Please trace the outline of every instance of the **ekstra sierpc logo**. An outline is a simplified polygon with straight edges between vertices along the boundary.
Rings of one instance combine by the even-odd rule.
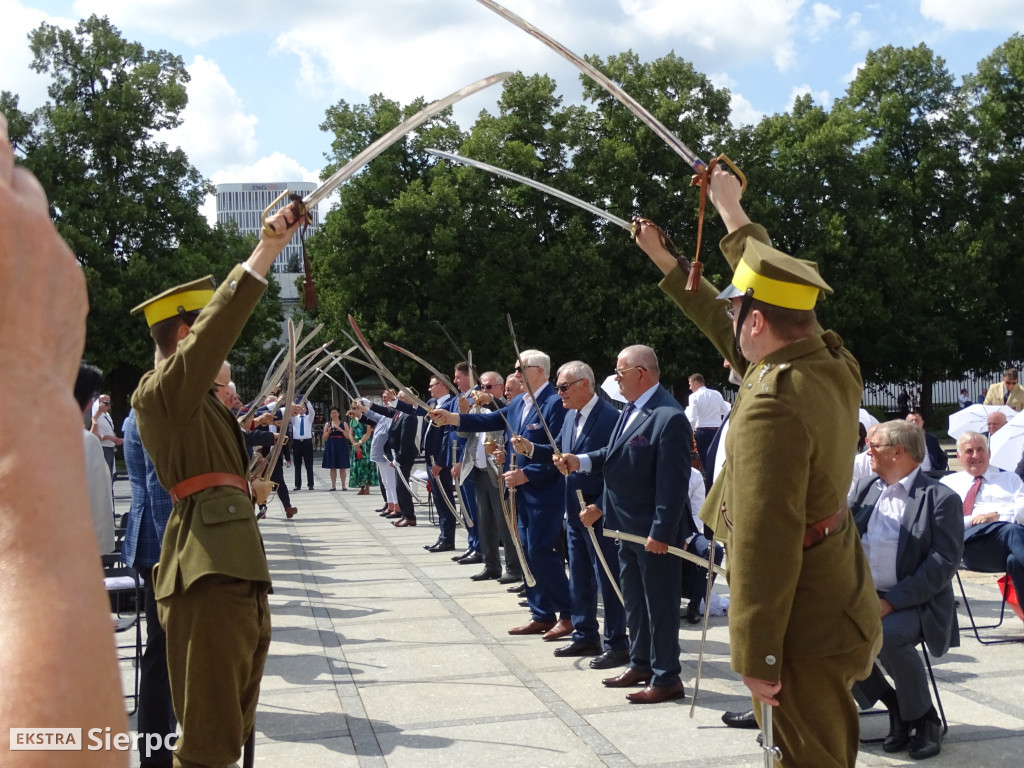
[[[10,728],[10,750],[15,751],[21,750],[30,751],[81,751],[83,747],[82,728]]]

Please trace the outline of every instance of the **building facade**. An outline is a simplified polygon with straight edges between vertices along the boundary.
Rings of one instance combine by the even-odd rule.
[[[314,191],[318,185],[308,182],[242,183],[216,185],[216,215],[218,223],[235,222],[240,232],[258,236],[262,227],[262,213],[285,190],[305,196]],[[299,232],[292,239],[275,261],[272,271],[279,274],[302,272],[302,249]],[[319,228],[320,221],[318,207],[311,208],[312,221],[311,229]],[[286,198],[278,204],[277,209],[287,203]]]

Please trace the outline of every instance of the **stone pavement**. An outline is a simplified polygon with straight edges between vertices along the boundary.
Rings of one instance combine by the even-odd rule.
[[[755,732],[728,729],[719,722],[722,710],[749,708],[744,686],[729,669],[726,618],[711,619],[701,690],[692,720],[689,716],[701,629],[684,623],[680,633],[687,700],[653,705],[629,705],[622,690],[604,689],[599,679],[609,673],[589,670],[588,659],[557,659],[551,653],[559,645],[535,637],[510,637],[506,630],[529,619],[517,599],[494,581],[474,582],[467,578],[481,567],[454,564],[447,553],[430,554],[422,548],[438,537],[423,508],[416,528],[396,529],[373,511],[382,504],[379,493],[329,492],[326,472],[317,469],[317,490],[292,493],[300,514],[288,522],[276,500],[262,528],[275,589],[271,602],[274,629],[257,718],[257,766],[318,767],[535,766],[763,766]],[[941,753],[928,766],[1019,766],[1024,746],[1024,644],[982,646],[966,631],[961,645],[933,663],[950,729]],[[999,613],[998,593],[992,575],[970,574],[966,584],[973,609],[987,619]],[[863,746],[858,766],[913,765],[906,754],[889,756],[876,744]],[[884,736],[889,722],[885,716],[861,718],[864,736]],[[996,634],[1024,636],[1024,625],[1014,616]],[[131,663],[121,663],[128,687]],[[127,483],[117,483],[117,494],[127,493]],[[727,594],[723,578],[715,588]]]

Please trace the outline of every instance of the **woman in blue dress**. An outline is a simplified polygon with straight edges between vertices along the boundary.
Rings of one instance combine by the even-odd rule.
[[[351,447],[353,442],[351,429],[347,423],[341,419],[339,408],[331,408],[329,418],[325,423],[323,431],[324,454],[321,468],[329,469],[332,482],[331,491],[336,491],[337,476],[340,471],[342,491],[347,491],[347,476],[350,465]]]

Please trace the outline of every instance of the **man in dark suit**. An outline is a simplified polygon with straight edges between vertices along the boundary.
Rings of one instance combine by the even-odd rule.
[[[569,585],[573,628],[572,642],[553,651],[555,656],[566,657],[595,655],[590,665],[594,670],[624,665],[629,659],[624,608],[606,572],[600,563],[591,538],[582,522],[577,491],[582,491],[584,502],[603,508],[604,477],[600,472],[578,473],[569,474],[565,483],[565,506],[568,525],[567,537],[570,575]],[[618,409],[595,394],[595,376],[590,366],[580,361],[573,361],[560,366],[555,384],[566,414],[559,440],[561,452],[580,454],[607,446],[619,417]],[[603,523],[599,521],[594,524],[601,551],[617,587],[619,580],[618,550],[612,538],[603,536]],[[538,443],[528,447],[535,459],[553,458],[554,447]],[[600,584],[605,620],[603,642],[597,619],[597,589]]]
[[[921,465],[922,471],[944,472],[948,470],[948,458],[945,452],[941,447],[937,438],[928,432],[924,432],[925,446],[925,459]],[[906,421],[916,425],[923,430],[925,423],[923,416],[920,411],[912,410],[906,417]]]
[[[619,551],[620,575],[630,638],[629,666],[621,675],[602,681],[609,688],[648,684],[644,690],[626,695],[633,703],[657,703],[686,695],[680,678],[679,609],[681,598],[681,561],[667,554],[669,545],[681,547],[693,527],[688,500],[692,431],[683,407],[659,384],[660,369],[653,349],[636,344],[621,351],[615,367],[621,393],[629,400],[614,428],[610,442],[603,448],[581,455],[563,454],[556,464],[570,471],[603,472],[605,482],[604,509],[589,504],[581,521],[589,526],[607,512],[609,527],[646,538],[646,546],[622,540]]]
[[[531,617],[530,622],[509,630],[512,635],[541,634],[545,640],[558,640],[573,632],[568,581],[561,556],[556,549],[564,514],[564,496],[563,477],[550,460],[542,461],[522,456],[516,469],[504,473],[506,487],[517,489],[518,528],[528,567],[538,583],[526,591]],[[514,376],[525,380],[526,392],[498,411],[484,414],[461,414],[439,409],[430,412],[430,416],[436,423],[456,426],[461,432],[488,432],[504,429],[503,416],[517,433],[532,443],[548,443],[538,410],[554,435],[561,431],[565,412],[559,397],[550,383],[550,357],[539,350],[524,350],[521,364],[517,362]]]
[[[448,459],[451,470],[452,483],[460,504],[462,514],[473,524],[467,527],[467,549],[461,554],[451,558],[460,564],[479,564],[484,561],[479,549],[479,534],[477,516],[475,482],[472,476],[474,456],[466,457],[467,439],[458,430],[450,429],[444,432],[442,440],[442,452]],[[456,364],[452,380],[459,393],[451,398],[445,407],[453,413],[467,413],[474,404],[469,394],[473,389],[468,362],[463,361]],[[463,466],[468,459],[469,465]]]
[[[963,547],[961,502],[956,494],[918,469],[925,455],[924,431],[906,419],[879,424],[868,447],[873,475],[859,480],[850,496],[850,506],[878,590],[884,642],[870,676],[852,687],[859,706],[866,708],[881,700],[889,710],[890,731],[882,746],[887,753],[910,748],[910,757],[920,760],[940,753],[943,728],[930,696],[926,671],[916,646],[924,639],[932,656],[945,654],[956,632],[954,596],[950,582],[959,564]],[[893,680],[894,688],[886,681],[883,668]]]
[[[417,525],[413,500],[409,488],[409,477],[418,452],[416,446],[416,434],[419,424],[415,414],[397,408],[397,399],[394,392],[385,392],[385,405],[372,404],[370,410],[393,419],[388,433],[385,454],[393,461],[396,473],[401,473],[404,482],[396,477],[396,490],[400,513],[400,517],[392,522],[397,527],[411,527]]]

